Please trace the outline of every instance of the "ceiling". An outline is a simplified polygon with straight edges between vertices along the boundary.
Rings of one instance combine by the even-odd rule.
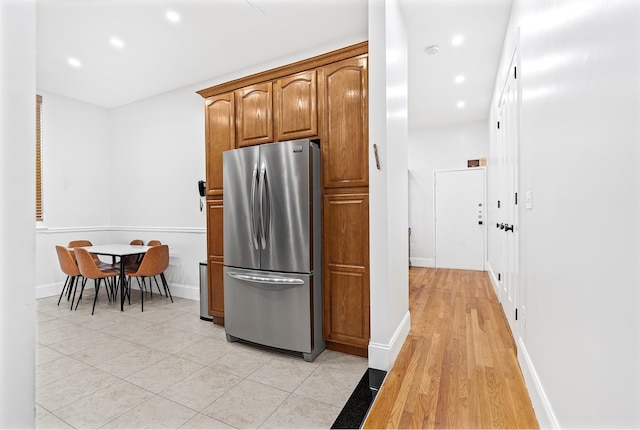
[[[39,90],[48,91],[106,108],[112,108],[174,89],[207,81],[280,59],[309,57],[309,52],[321,53],[368,39],[368,0],[37,0],[37,85]],[[399,0],[408,27],[409,47],[409,128],[416,128],[486,119],[504,34],[512,0]],[[458,47],[450,44],[455,34],[464,34],[464,43]],[[436,55],[426,55],[425,47],[438,44],[441,51]],[[177,13],[180,21],[172,22],[165,17],[168,10]],[[454,84],[454,77],[461,74],[466,78],[462,84]],[[69,57],[82,63],[78,68],[68,64]],[[456,103],[463,100],[467,103],[463,108],[456,107]],[[112,45],[112,38],[119,40],[122,46]]]

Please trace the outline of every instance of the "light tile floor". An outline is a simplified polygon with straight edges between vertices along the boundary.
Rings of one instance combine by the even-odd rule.
[[[92,316],[93,290],[87,290],[77,310],[71,311],[65,297],[57,306],[58,296],[38,300],[36,360],[36,425],[38,429],[61,428],[164,428],[168,429],[273,428],[330,428],[369,365],[366,359],[326,350],[312,364],[290,355],[226,341],[223,328],[199,319],[199,305],[197,301],[175,298],[173,303],[157,294],[145,296],[145,311],[141,313],[139,292],[134,291],[131,304],[121,313],[118,304],[109,303],[101,288],[95,312]]]

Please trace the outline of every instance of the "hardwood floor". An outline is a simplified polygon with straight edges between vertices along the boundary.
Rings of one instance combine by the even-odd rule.
[[[362,428],[539,428],[516,356],[514,341],[503,311],[486,272],[421,268],[410,268],[410,292],[411,330],[393,367],[387,376]]]

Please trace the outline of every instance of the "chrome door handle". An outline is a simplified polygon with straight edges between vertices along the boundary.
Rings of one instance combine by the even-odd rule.
[[[258,241],[256,224],[255,201],[255,197],[257,185],[258,177],[258,165],[257,162],[254,166],[252,174],[251,193],[251,230],[252,244],[255,249],[258,250]]]
[[[263,162],[260,169],[260,176],[258,182],[259,205],[260,223],[260,244],[262,249],[266,249],[266,230],[265,221],[264,206],[266,206],[266,203],[264,203],[266,186],[265,182],[266,176],[266,167]]]
[[[296,278],[287,278],[266,276],[248,275],[243,274],[234,272],[227,272],[228,276],[238,280],[261,283],[265,284],[280,285],[304,285],[304,280]]]

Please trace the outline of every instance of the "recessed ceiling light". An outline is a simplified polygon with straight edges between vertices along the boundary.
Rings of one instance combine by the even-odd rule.
[[[456,84],[460,84],[464,82],[465,81],[465,77],[463,75],[459,75],[455,77],[454,81]]]
[[[177,23],[179,22],[181,18],[179,14],[176,12],[172,10],[168,10],[165,15],[167,20],[171,21],[169,22]]]
[[[457,35],[453,37],[451,41],[452,45],[457,46],[461,45],[464,41],[464,37],[461,35]]]
[[[466,102],[464,101],[461,101],[457,102],[456,106],[459,108],[464,108],[466,106]]]
[[[70,57],[67,59],[67,63],[72,67],[76,68],[80,68],[82,65],[81,61],[76,58],[72,57]]]
[[[425,50],[426,54],[429,55],[434,55],[438,53],[440,48],[439,47],[438,45],[431,45],[433,46],[428,46]]]
[[[124,43],[123,40],[115,37],[112,37],[110,40],[110,44],[115,47],[118,48],[122,48],[124,47]]]

